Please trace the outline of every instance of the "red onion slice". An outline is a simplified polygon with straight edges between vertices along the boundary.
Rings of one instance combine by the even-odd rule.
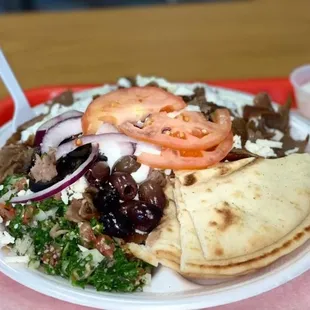
[[[46,130],[37,130],[35,136],[34,141],[34,145],[38,147],[40,146],[46,133]]]
[[[83,145],[90,143],[100,143],[103,148],[103,144],[112,142],[121,143],[137,143],[137,141],[123,134],[117,133],[106,133],[108,134],[91,135],[79,137],[77,142],[77,140],[70,141],[61,145],[57,148],[56,155],[56,160],[75,150],[77,148]]]
[[[86,161],[72,174],[67,176],[62,180],[50,187],[41,191],[28,195],[24,196],[16,197],[11,200],[12,203],[25,203],[29,201],[38,201],[49,198],[49,197],[53,196],[74,183],[79,179],[92,167],[93,163],[96,158],[98,154],[98,145],[93,143],[92,147],[92,151],[90,155]]]
[[[119,158],[123,156],[129,155],[133,155],[135,150],[134,144],[129,142],[122,143],[118,143],[114,141],[111,141],[107,142],[100,142],[99,145],[99,151],[107,157],[107,162],[110,168],[111,169],[112,169],[114,165]]]
[[[38,130],[47,130],[59,123],[67,119],[80,117],[84,114],[82,112],[75,110],[71,110],[66,112],[65,112],[47,121],[38,128]]]
[[[56,149],[62,141],[74,135],[76,135],[82,132],[81,117],[76,117],[78,118],[71,118],[63,121],[50,128],[46,133],[43,139],[41,147],[41,152],[43,153],[47,153],[51,147]]]
[[[72,110],[65,112],[47,121],[40,126],[37,131],[35,137],[35,145],[38,146],[42,143],[43,138],[47,130],[59,123],[65,120],[72,118],[80,117],[84,114],[82,112],[75,110]]]

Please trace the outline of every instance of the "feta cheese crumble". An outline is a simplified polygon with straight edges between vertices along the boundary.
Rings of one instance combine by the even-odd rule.
[[[243,149],[242,148],[241,136],[237,135],[234,135],[233,138],[233,148],[239,149]]]
[[[22,256],[28,254],[32,254],[33,251],[34,253],[33,241],[32,239],[28,234],[24,235],[22,239],[18,238],[19,239],[16,239],[13,250],[15,253]]]
[[[12,236],[6,231],[0,231],[0,248],[1,248],[8,245],[9,244],[14,244],[15,240],[16,239]]]
[[[258,155],[262,157],[276,157],[276,155],[273,149],[271,148],[278,148],[278,149],[282,148],[283,143],[282,142],[267,140],[263,139],[259,139],[254,143],[250,141],[246,141],[245,148],[250,152]]]
[[[172,170],[170,169],[165,169],[164,173],[165,171],[165,175],[169,176],[170,174],[171,176]]]
[[[127,88],[131,87],[131,85],[130,81],[126,78],[123,77],[119,79],[117,83],[118,86],[122,87]]]
[[[27,190],[22,190],[17,193],[18,198],[19,197],[32,194],[34,193],[29,189]]]
[[[40,221],[38,222],[43,221],[49,218],[54,218],[52,219],[56,218],[56,213],[58,209],[57,207],[55,208],[53,208],[47,211],[39,210],[39,212],[34,216],[35,220]]]
[[[299,149],[300,148],[296,147],[293,149],[287,150],[285,153],[286,156],[293,154],[299,151]]]
[[[279,130],[275,129],[267,128],[267,131],[274,134],[274,137],[273,135],[272,140],[276,141],[280,141],[284,136],[284,133]]]
[[[271,148],[276,148],[281,149],[283,145],[283,143],[281,142],[269,140],[263,139],[257,139],[256,142],[259,146],[267,146]]]
[[[194,94],[193,90],[188,87],[184,86],[186,85],[181,85],[180,87],[179,85],[173,93],[174,95],[179,96],[190,96],[194,95]]]
[[[83,194],[88,186],[88,183],[84,175],[83,177],[82,177],[70,186],[62,191],[61,194],[61,198],[64,204],[68,205],[69,201],[73,199],[81,199],[83,198]]]
[[[70,190],[74,192],[73,193],[72,198],[78,199],[82,199],[83,198],[83,194],[88,186],[88,183],[85,177],[86,176],[83,176],[75,182],[75,183],[70,186]]]
[[[67,189],[66,189],[62,191],[61,194],[61,199],[65,205],[68,205],[69,201],[69,197]]]

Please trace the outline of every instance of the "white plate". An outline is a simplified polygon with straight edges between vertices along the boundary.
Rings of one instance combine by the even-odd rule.
[[[7,264],[3,261],[4,253],[0,252],[0,271],[16,281],[41,293],[72,303],[108,310],[146,310],[165,309],[169,310],[196,309],[210,307],[230,303],[254,296],[270,290],[287,282],[310,269],[310,242],[307,243],[289,255],[283,257],[271,265],[253,274],[225,282],[203,286],[188,281],[169,269],[161,267],[156,270],[150,286],[144,292],[127,294],[97,292],[91,288],[82,289],[73,287],[65,280],[58,277],[49,276],[37,271],[29,270],[25,265]],[[234,102],[241,105],[252,103],[253,96],[248,94],[233,91],[221,88],[208,88],[208,98],[220,104],[227,104],[231,106]],[[293,137],[304,138],[310,131],[310,122],[292,111],[291,122]],[[10,123],[0,128],[0,146],[10,134]],[[89,96],[89,91],[80,94],[81,99]],[[37,111],[42,110],[42,106],[36,108]]]

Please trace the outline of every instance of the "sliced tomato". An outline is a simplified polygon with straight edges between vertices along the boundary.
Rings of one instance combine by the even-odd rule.
[[[202,151],[198,150],[188,151],[181,151],[169,149],[166,149],[162,151],[161,155],[150,154],[148,153],[143,153],[138,156],[137,160],[141,163],[149,166],[153,168],[168,169],[180,170],[199,169],[203,169],[216,164],[226,157],[232,148],[233,142],[233,136],[230,132],[227,137],[212,151]]]
[[[113,240],[109,236],[105,235],[99,235],[96,239],[95,246],[99,252],[103,255],[107,257],[113,257],[114,249],[115,251],[115,246]]]
[[[96,241],[96,238],[91,226],[90,223],[86,222],[84,222],[79,225],[79,233],[82,244],[86,247],[89,247],[94,245]]]
[[[213,116],[214,122],[207,121],[200,112],[185,112],[173,119],[167,116],[167,113],[159,113],[151,115],[144,124],[143,128],[139,128],[130,122],[126,122],[118,127],[120,131],[130,137],[164,147],[177,150],[207,150],[217,145],[227,137],[231,129],[231,121],[230,114],[227,109],[219,109],[215,111]]]
[[[140,120],[144,120],[148,115],[162,111],[170,112],[174,111],[178,111],[186,107],[186,104],[181,97],[176,96],[157,87],[133,87],[131,88],[120,89],[99,97],[92,102],[88,107],[82,118],[82,128],[84,134],[95,134],[102,123],[106,122],[117,126],[127,121],[132,122],[136,122]]]

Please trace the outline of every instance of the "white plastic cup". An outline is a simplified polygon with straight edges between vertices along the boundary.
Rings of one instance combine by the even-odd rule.
[[[310,64],[309,64],[298,67],[290,74],[290,81],[293,87],[295,94],[296,102],[299,110],[301,114],[302,114],[308,118],[310,118],[310,86],[306,90],[303,86],[308,83],[310,83]]]

